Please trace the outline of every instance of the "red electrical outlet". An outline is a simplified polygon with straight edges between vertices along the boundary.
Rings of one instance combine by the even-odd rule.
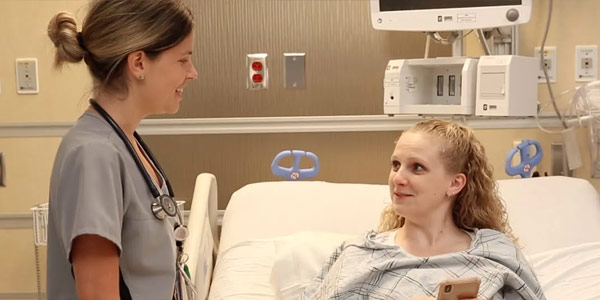
[[[247,54],[247,66],[248,70],[247,87],[248,89],[253,90],[267,89],[268,85],[268,70],[266,62],[267,54],[263,53],[256,54]]]

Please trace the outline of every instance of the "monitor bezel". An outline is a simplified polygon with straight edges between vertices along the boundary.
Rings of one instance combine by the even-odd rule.
[[[523,0],[520,5],[487,6],[454,8],[384,11],[380,11],[379,4],[380,0],[370,0],[371,18],[373,27],[378,30],[413,31],[431,32],[442,31],[451,31],[512,26],[529,22],[531,17],[532,5],[532,0]],[[506,17],[506,12],[511,9],[516,9],[519,13],[519,18],[515,21],[509,21]],[[452,18],[451,22],[448,17]]]

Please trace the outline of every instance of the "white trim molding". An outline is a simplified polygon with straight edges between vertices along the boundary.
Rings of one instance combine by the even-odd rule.
[[[37,292],[32,292],[12,293],[6,293],[2,292],[4,293],[0,293],[0,299],[13,299],[11,300],[18,299],[30,299],[28,300],[37,299],[46,299],[45,293],[38,294]]]
[[[31,213],[4,213],[0,215],[0,229],[33,229],[33,217]]]
[[[33,217],[31,213],[9,213],[7,214],[0,214],[0,230],[7,229],[33,229]],[[221,226],[225,210],[217,210],[217,225]],[[184,213],[184,221],[187,225],[190,211],[186,210]]]
[[[309,116],[287,117],[259,117],[237,118],[205,118],[147,119],[142,121],[138,129],[139,133],[143,135],[191,135],[214,134],[267,133],[329,132],[394,131],[404,130],[425,117],[416,115],[396,116],[374,115],[356,115],[354,116]],[[11,137],[61,137],[73,126],[74,122],[41,122],[39,123],[0,123],[0,138]],[[462,117],[434,116],[439,118],[451,119],[461,122],[475,129],[537,128],[538,123],[535,117],[480,117],[474,116]],[[556,116],[540,116],[539,121],[543,127],[560,127],[561,123]]]

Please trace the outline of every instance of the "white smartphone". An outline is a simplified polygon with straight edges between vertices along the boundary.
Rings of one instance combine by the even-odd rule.
[[[475,277],[470,278],[454,278],[448,279],[440,283],[439,288],[437,300],[458,300],[463,299],[476,298],[478,294],[480,283],[480,279]]]

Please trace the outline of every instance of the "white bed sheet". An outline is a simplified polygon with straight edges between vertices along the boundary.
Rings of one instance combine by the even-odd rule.
[[[389,188],[385,185],[333,183],[314,181],[302,182],[265,182],[246,185],[232,195],[223,218],[221,236],[209,299],[274,299],[276,293],[269,281],[276,251],[276,245],[283,245],[287,235],[305,231],[317,231],[342,234],[359,234],[369,229],[377,227],[382,209],[389,203]],[[341,218],[351,222],[337,222]]]
[[[583,300],[596,300],[600,299],[600,242],[592,242],[548,251],[530,256],[529,260],[535,270],[546,296],[550,300],[570,299]]]
[[[299,292],[303,289],[321,268],[324,262],[339,245],[345,240],[356,236],[352,234],[329,233],[323,232],[300,232],[294,234],[270,238],[241,242],[222,252],[216,268],[220,271],[215,272],[211,289],[210,299],[246,299],[251,300],[274,299],[298,299]]]
[[[271,271],[276,253],[275,239],[257,239],[239,243],[222,252],[217,260],[210,290],[209,299],[254,300],[275,299],[275,292],[270,282]]]
[[[276,288],[269,282],[275,261],[282,253],[277,251],[291,234],[306,231],[318,231],[336,234],[359,234],[378,225],[381,210],[389,203],[389,191],[387,185],[341,184],[322,182],[268,182],[248,185],[233,194],[224,216],[220,245],[209,299],[275,299]],[[542,177],[542,178],[499,180],[500,193],[506,202],[511,224],[526,254],[532,256],[545,254],[551,261],[553,256],[547,252],[596,241],[600,243],[600,201],[594,188],[585,180],[566,177]],[[552,288],[550,295],[563,293],[564,287],[545,284],[546,277],[540,277],[544,288]],[[600,283],[592,278],[588,284],[600,288]],[[600,300],[600,291],[589,290],[596,298]],[[540,264],[543,271],[548,269],[547,265]]]

